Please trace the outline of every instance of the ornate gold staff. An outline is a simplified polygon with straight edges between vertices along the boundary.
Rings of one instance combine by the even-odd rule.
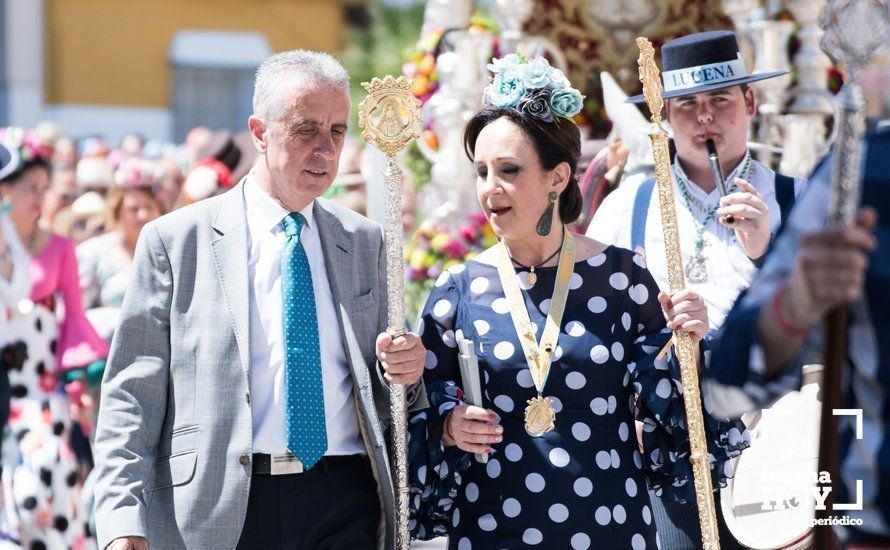
[[[643,94],[651,114],[652,123],[649,135],[652,144],[663,230],[670,288],[672,293],[685,288],[685,283],[670,166],[668,135],[661,123],[661,114],[663,109],[662,84],[659,71],[654,59],[655,51],[648,39],[640,37],[635,40],[641,53],[638,59],[640,80],[643,84]],[[719,550],[719,540],[710,471],[710,462],[704,428],[697,368],[697,348],[688,332],[673,331],[674,347],[680,363],[682,385],[691,449],[690,460],[692,464],[702,537],[702,545],[705,550]]]
[[[822,48],[845,72],[846,81],[839,94],[841,109],[840,128],[831,177],[831,197],[829,207],[829,224],[833,226],[848,226],[854,224],[860,201],[860,167],[862,155],[861,140],[865,130],[865,103],[860,82],[860,74],[885,46],[888,27],[890,23],[890,4],[885,0],[829,0],[821,19],[821,25],[825,31],[821,44]],[[820,429],[819,472],[828,471],[833,481],[839,479],[839,463],[838,420],[833,411],[842,407],[842,390],[843,370],[847,355],[847,337],[849,322],[849,309],[844,306],[838,306],[828,313],[825,320],[823,397]],[[815,528],[814,549],[823,550],[833,547],[832,526],[820,525]],[[835,491],[830,491],[823,509],[816,511],[816,519],[825,519],[833,512]]]
[[[387,272],[388,331],[394,338],[405,333],[403,245],[403,234],[401,202],[402,171],[394,158],[406,145],[420,136],[422,126],[420,112],[421,102],[410,93],[412,82],[404,77],[385,76],[382,80],[374,77],[371,82],[361,84],[369,94],[359,106],[359,124],[362,129],[361,138],[376,147],[387,155],[387,164],[384,170],[386,211],[385,216],[385,245]],[[407,426],[405,386],[401,384],[393,384],[391,388],[392,448],[396,503],[396,549],[408,550],[410,541],[408,526]]]

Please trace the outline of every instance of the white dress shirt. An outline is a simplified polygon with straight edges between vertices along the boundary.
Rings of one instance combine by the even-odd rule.
[[[708,277],[704,283],[686,283],[701,296],[707,305],[710,326],[715,329],[720,327],[738,295],[749,286],[758,269],[749,258],[732,230],[721,225],[715,216],[706,226],[703,234],[704,248]],[[625,248],[632,248],[632,222],[634,203],[639,185],[622,186],[607,196],[597,211],[587,232],[588,236],[603,243]],[[651,196],[647,217],[644,246],[647,266],[662,291],[670,291],[658,194],[656,187]],[[692,214],[679,190],[676,179],[672,178],[684,269],[689,264],[690,258],[695,252],[696,232],[698,226],[707,215],[693,205]],[[775,234],[781,224],[781,214],[775,191],[775,171],[752,159],[749,182],[758,192],[770,210],[770,231]],[[687,187],[692,202],[697,201],[707,209],[719,202],[720,196],[717,188],[708,194],[687,177],[679,163],[675,163],[674,168],[678,175],[690,183]],[[739,176],[748,154],[728,176],[729,183]],[[800,195],[806,181],[795,177],[795,196]]]
[[[287,451],[286,428],[286,397],[281,278],[281,256],[285,241],[282,219],[290,213],[248,177],[243,188],[247,215],[248,239],[250,354],[250,382],[253,429],[253,451],[259,453],[283,453]],[[345,455],[365,452],[361,439],[353,393],[353,383],[348,366],[324,259],[321,241],[313,214],[314,201],[301,211],[307,222],[300,232],[300,240],[308,257],[312,278],[318,326],[328,447],[326,455]]]

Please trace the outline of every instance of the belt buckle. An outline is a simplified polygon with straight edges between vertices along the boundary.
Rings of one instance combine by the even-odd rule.
[[[275,454],[271,454],[271,459],[270,472],[272,476],[276,475],[295,474],[304,472],[304,467],[302,462],[298,460],[293,453],[287,452],[289,453]]]

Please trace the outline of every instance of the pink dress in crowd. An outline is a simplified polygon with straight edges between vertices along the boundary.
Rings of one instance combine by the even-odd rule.
[[[108,358],[108,345],[96,332],[90,324],[84,314],[77,262],[74,245],[71,241],[61,236],[53,234],[49,243],[41,253],[30,261],[30,275],[32,283],[30,298],[36,304],[46,304],[54,299],[60,298],[64,306],[64,312],[59,321],[57,343],[55,354],[58,373],[71,368],[85,366],[97,360]]]

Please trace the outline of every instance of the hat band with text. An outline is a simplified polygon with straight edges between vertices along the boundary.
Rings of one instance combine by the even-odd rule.
[[[740,78],[748,75],[744,62],[740,59],[721,62],[663,72],[663,80],[665,92],[670,92],[702,86],[715,84]]]

